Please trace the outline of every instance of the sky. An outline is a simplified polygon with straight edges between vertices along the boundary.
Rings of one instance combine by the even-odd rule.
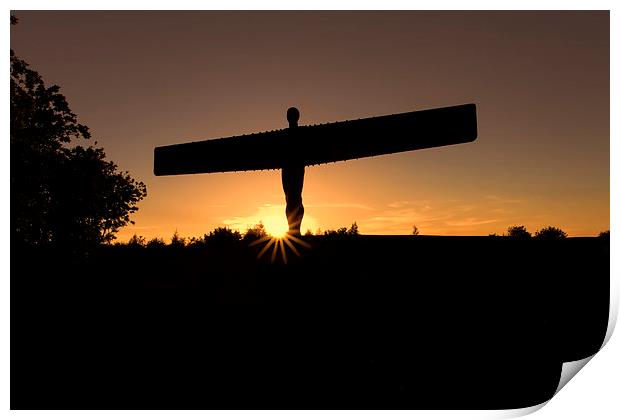
[[[361,234],[410,234],[415,224],[422,235],[485,235],[504,232],[508,226],[523,225],[532,232],[548,225],[559,226],[571,236],[591,236],[609,228],[609,100],[609,12],[478,12],[402,12],[223,12],[195,11],[127,12],[15,11],[20,23],[11,28],[11,47],[51,84],[58,84],[80,121],[90,127],[93,137],[117,165],[147,185],[148,195],[133,218],[135,224],[122,229],[117,237],[124,241],[134,234],[168,239],[176,229],[183,236],[199,236],[223,225],[242,231],[261,220],[271,232],[285,227],[284,200],[279,171],[154,177],[153,172],[153,147],[284,128],[287,108],[294,105],[301,111],[300,126],[476,102],[478,110],[478,139],[471,143],[306,168],[304,191],[305,215],[301,230],[332,229],[357,223]]]

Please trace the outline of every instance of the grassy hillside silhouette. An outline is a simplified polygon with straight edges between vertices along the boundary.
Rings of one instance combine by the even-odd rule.
[[[337,235],[303,236],[308,245],[298,257],[291,253],[285,265],[281,259],[256,258],[261,250],[240,236],[222,230],[209,239],[172,244],[152,243],[105,246],[82,258],[51,254],[12,256],[12,408],[515,408],[537,404],[553,396],[563,362],[590,356],[601,346],[607,323],[609,296],[609,241],[604,238],[569,238],[558,240],[516,239],[512,237],[460,237]]]

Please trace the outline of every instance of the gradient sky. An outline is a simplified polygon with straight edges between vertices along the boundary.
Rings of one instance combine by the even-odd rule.
[[[11,47],[51,84],[59,84],[72,109],[114,162],[147,185],[148,195],[133,218],[137,223],[122,230],[118,239],[125,240],[133,234],[169,238],[175,229],[183,236],[197,236],[223,225],[242,230],[262,219],[270,229],[286,224],[279,171],[155,177],[152,172],[154,146],[242,134],[286,127],[285,110],[292,105],[300,108],[302,125],[382,115],[474,102],[478,107],[479,138],[473,143],[307,168],[304,190],[305,217],[301,230],[347,226],[356,221],[362,234],[408,234],[416,224],[421,234],[480,235],[504,232],[509,225],[524,225],[533,232],[549,224],[563,228],[570,236],[591,236],[609,228],[609,12],[204,12],[127,12],[16,12],[20,23],[11,28]]]

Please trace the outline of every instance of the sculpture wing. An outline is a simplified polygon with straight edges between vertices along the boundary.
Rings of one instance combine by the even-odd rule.
[[[169,175],[274,169],[293,164],[313,165],[449,145],[474,141],[477,137],[476,104],[463,105],[354,120],[288,129],[203,141],[157,147],[154,152],[155,157],[154,170],[155,175]]]

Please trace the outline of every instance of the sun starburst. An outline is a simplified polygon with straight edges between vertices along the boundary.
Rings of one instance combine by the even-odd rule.
[[[264,244],[257,256],[257,260],[261,258],[270,251],[270,260],[272,263],[276,262],[279,253],[284,264],[288,263],[287,249],[293,252],[297,257],[301,257],[301,253],[297,246],[308,249],[310,248],[310,244],[301,239],[300,235],[292,234],[288,232],[284,232],[281,236],[275,236],[271,235],[262,237],[250,243],[250,246],[257,246],[261,244]]]

